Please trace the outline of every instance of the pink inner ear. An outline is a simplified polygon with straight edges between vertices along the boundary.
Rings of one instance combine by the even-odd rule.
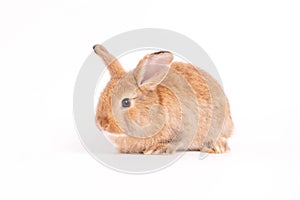
[[[168,72],[169,68],[169,64],[171,63],[173,59],[173,55],[171,53],[167,52],[160,52],[152,54],[151,54],[146,57],[146,60],[140,71],[138,80],[140,80],[140,84],[144,84],[148,83],[159,84],[165,77]]]
[[[159,64],[148,64],[146,65],[145,66],[145,71],[143,79],[141,82],[142,85],[145,81],[146,81],[150,79],[156,75],[160,73],[159,72],[162,70],[162,66]]]

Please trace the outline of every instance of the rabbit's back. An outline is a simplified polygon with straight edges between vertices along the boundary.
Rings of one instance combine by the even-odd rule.
[[[232,134],[233,127],[228,100],[224,93],[222,88],[214,78],[205,71],[195,67],[191,64],[178,62],[173,62],[171,66],[174,69],[188,82],[194,91],[198,101],[200,116],[198,124],[198,131],[194,139],[192,144],[189,149],[192,150],[202,150],[219,142],[222,143],[221,146],[224,146],[223,151],[227,151],[228,149],[227,143],[226,139]],[[210,152],[216,151],[218,154],[218,150],[211,150],[215,148],[211,147],[213,148],[208,150]]]

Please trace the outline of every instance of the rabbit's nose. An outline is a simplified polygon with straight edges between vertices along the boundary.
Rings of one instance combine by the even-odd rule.
[[[98,127],[102,130],[107,130],[109,128],[109,124],[107,118],[105,117],[97,117],[97,119]]]
[[[109,126],[108,124],[104,124],[103,126],[102,124],[102,129],[106,131],[108,130]]]

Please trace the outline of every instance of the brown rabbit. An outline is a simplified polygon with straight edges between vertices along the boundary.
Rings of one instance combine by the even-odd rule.
[[[228,101],[220,85],[206,72],[188,63],[177,62],[173,62],[173,55],[167,51],[161,51],[146,55],[138,64],[134,70],[126,73],[116,58],[109,53],[102,45],[94,45],[94,52],[101,57],[105,63],[110,73],[111,78],[102,93],[99,100],[96,113],[96,122],[98,127],[106,133],[108,138],[117,148],[121,153],[134,153],[155,154],[172,153],[177,150],[196,150],[211,153],[222,153],[229,150],[227,142],[227,138],[231,136],[233,128],[233,123],[230,114],[230,110]]]

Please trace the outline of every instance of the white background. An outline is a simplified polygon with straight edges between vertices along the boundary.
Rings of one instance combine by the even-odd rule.
[[[299,124],[300,102],[299,88],[300,48],[300,6],[297,1],[254,1],[160,1],[110,1],[71,1],[63,0],[57,1],[17,0],[5,1],[1,0],[0,7],[0,90],[1,94],[0,115],[1,125],[0,156],[0,199],[152,199],[299,199],[300,171],[300,136]],[[93,159],[83,148],[76,133],[72,113],[72,95],[75,81],[81,65],[92,50],[92,46],[122,32],[138,28],[163,28],[180,32],[200,44],[213,60],[222,78],[224,86],[232,107],[232,114],[236,127],[234,136],[230,140],[231,152],[224,155],[213,155],[199,161],[197,153],[190,153],[169,168],[153,174],[141,175],[122,174],[106,168]]]

